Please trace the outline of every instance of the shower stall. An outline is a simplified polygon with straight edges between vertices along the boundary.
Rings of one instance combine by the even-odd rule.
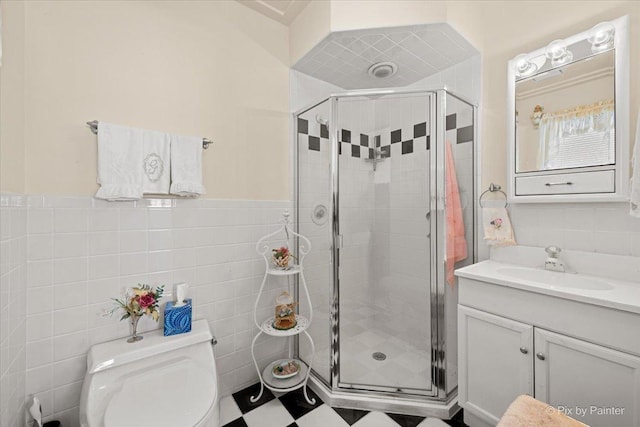
[[[297,231],[311,239],[313,249],[306,259],[305,274],[315,312],[314,321],[309,330],[316,344],[315,353],[302,339],[294,345],[296,356],[308,363],[313,359],[312,385],[321,396],[332,405],[449,418],[456,410],[457,365],[456,311],[457,291],[446,280],[447,210],[452,204],[446,194],[447,144],[454,162],[465,230],[467,257],[456,263],[456,267],[473,263],[476,251],[475,232],[475,157],[476,111],[472,104],[444,90],[430,91],[371,90],[338,94],[295,114],[295,219]]]

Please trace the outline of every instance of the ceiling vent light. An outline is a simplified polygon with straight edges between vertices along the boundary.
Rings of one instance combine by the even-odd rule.
[[[392,76],[396,74],[398,67],[396,63],[390,62],[380,62],[372,65],[368,70],[368,74],[373,77],[378,78],[387,78]]]

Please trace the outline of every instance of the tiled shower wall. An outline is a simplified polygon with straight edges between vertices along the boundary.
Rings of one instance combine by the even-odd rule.
[[[256,381],[257,377],[250,354],[250,344],[256,330],[253,320],[254,301],[263,276],[265,262],[256,254],[255,243],[262,235],[275,230],[284,209],[291,209],[288,201],[242,201],[149,199],[138,202],[110,203],[83,197],[28,196],[28,257],[26,343],[26,393],[36,394],[41,400],[46,419],[60,419],[65,427],[77,427],[80,393],[86,366],[86,351],[93,344],[126,336],[129,332],[128,322],[119,322],[119,317],[102,317],[103,310],[111,307],[110,298],[119,296],[124,288],[143,283],[168,285],[166,299],[171,298],[172,286],[182,281],[190,284],[189,295],[194,300],[194,319],[206,319],[218,341],[215,351],[222,395],[228,394]],[[287,340],[264,340],[258,345],[257,357],[264,362],[286,353]],[[276,278],[270,278],[268,290],[261,300],[259,321],[272,314],[272,302],[286,284]],[[142,331],[160,327],[148,318],[140,324]]]
[[[467,244],[467,258],[456,263],[456,269],[473,263],[475,225],[473,219],[474,200],[473,196],[474,176],[474,162],[473,155],[475,140],[475,129],[476,125],[473,108],[468,104],[448,94],[446,98],[445,133],[445,141],[451,144],[460,199],[465,227],[465,237]],[[457,307],[458,297],[457,286],[445,285],[445,355],[447,363],[446,376],[447,392],[451,391],[457,387],[458,378],[457,361],[458,357],[457,348]]]
[[[22,427],[24,423],[25,369],[26,304],[27,252],[27,210],[24,196],[20,195],[3,193],[0,197],[0,384],[0,425],[4,427]]]
[[[340,167],[340,233],[343,237],[340,275],[342,284],[340,291],[341,308],[347,312],[367,305],[379,319],[376,328],[410,342],[430,342],[423,326],[430,321],[428,295],[430,247],[428,238],[429,224],[425,216],[429,205],[429,157],[431,141],[427,96],[409,96],[379,100],[355,99],[340,100],[338,130]],[[330,194],[330,150],[328,129],[317,123],[316,116],[328,117],[328,104],[324,103],[299,116],[297,130],[300,171],[300,230],[311,238],[313,246],[322,248],[322,255],[317,251],[305,266],[316,311],[325,314],[330,304],[331,275],[330,254],[331,231],[327,224],[315,225],[311,220],[313,208],[323,203],[329,208]],[[447,101],[446,124],[446,137],[452,144],[464,209],[470,255],[473,242],[473,225],[472,194],[474,125],[472,108],[450,96]],[[326,321],[317,319],[309,330],[318,344],[314,369],[328,378],[328,342],[330,326]],[[410,318],[399,330],[392,327],[391,313],[402,312]],[[372,161],[374,149],[380,149],[383,157],[376,162],[376,171]],[[450,371],[450,386],[455,387],[455,365]],[[451,331],[456,327],[454,319],[447,329]],[[447,298],[455,308],[454,295]],[[308,350],[301,340],[303,355]],[[473,261],[471,256],[461,266]],[[455,348],[448,349],[455,356]]]
[[[340,217],[339,230],[343,240],[340,256],[340,297],[341,309],[347,312],[353,309],[353,302],[369,304],[372,292],[371,259],[374,234],[374,208],[375,200],[372,163],[366,160],[371,158],[374,144],[374,136],[367,133],[362,121],[355,120],[343,124],[339,133],[339,169],[340,183],[339,187]]]
[[[297,134],[294,140],[298,145],[296,162],[298,169],[299,208],[298,217],[299,232],[307,237],[311,243],[311,251],[304,261],[305,277],[313,305],[314,317],[308,331],[313,338],[315,346],[315,356],[313,360],[313,369],[325,379],[329,381],[330,341],[330,317],[333,269],[331,256],[332,236],[330,204],[331,196],[330,151],[328,127],[316,121],[316,115],[327,120],[329,116],[329,106],[327,101],[303,113],[297,120]],[[301,357],[308,364],[311,360],[311,348],[305,336],[299,340]],[[306,316],[310,315],[306,303],[301,297],[300,313]],[[324,211],[324,216],[314,219],[315,213]]]
[[[374,133],[379,137],[383,160],[378,162],[373,178],[375,190],[374,235],[372,253],[371,274],[374,278],[372,298],[378,311],[376,327],[413,345],[424,355],[430,354],[429,324],[430,320],[429,286],[430,260],[429,221],[426,216],[430,200],[429,177],[430,173],[429,156],[431,143],[429,109],[430,96],[421,95],[382,99],[376,102],[376,123],[383,127]],[[394,313],[402,313],[403,321],[397,323]],[[429,360],[425,357],[421,362],[426,370]],[[424,378],[426,388],[430,382],[430,378]]]
[[[451,144],[456,174],[465,227],[465,236],[469,256],[464,260],[457,263],[456,269],[473,263],[473,242],[474,234],[473,211],[473,203],[474,167],[473,154],[475,131],[474,114],[473,107],[451,95],[447,95],[446,102],[445,131],[445,141]]]

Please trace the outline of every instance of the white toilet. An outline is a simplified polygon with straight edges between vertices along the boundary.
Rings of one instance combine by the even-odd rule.
[[[129,344],[124,338],[113,341],[95,345],[88,352],[86,373],[82,390],[80,408],[80,422],[82,427],[138,427],[143,426],[166,427],[219,427],[218,381],[213,351],[212,335],[205,319],[193,322],[191,333],[165,337],[162,330],[145,333],[142,341]]]

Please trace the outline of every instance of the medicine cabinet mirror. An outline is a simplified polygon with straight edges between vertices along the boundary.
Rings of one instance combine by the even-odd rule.
[[[627,198],[629,170],[629,61],[627,16],[613,21],[601,23],[588,30],[565,39],[552,41],[546,46],[533,52],[518,55],[508,63],[509,124],[509,199],[514,202],[621,201]]]

